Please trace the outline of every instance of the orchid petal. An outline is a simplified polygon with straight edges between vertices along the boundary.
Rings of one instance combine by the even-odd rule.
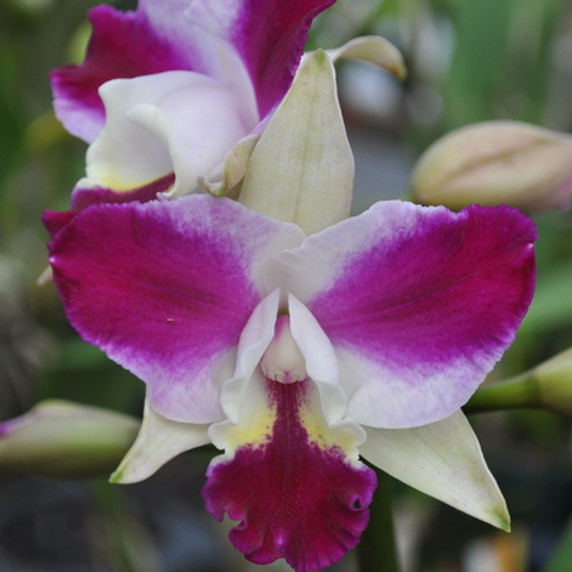
[[[156,199],[159,193],[165,193],[174,183],[174,173],[154,181],[148,185],[128,191],[118,193],[109,188],[97,187],[90,188],[77,185],[72,192],[72,198],[70,209],[66,211],[45,211],[42,220],[52,239],[83,209],[93,205],[105,203],[122,203],[134,201],[145,202]]]
[[[161,2],[140,0],[138,10],[124,13],[106,6],[97,7],[88,13],[94,29],[83,65],[66,66],[53,72],[52,79],[57,116],[70,132],[90,142],[96,138],[105,123],[105,112],[97,91],[105,82],[119,78],[131,78],[176,70],[193,71],[207,75],[234,87],[241,97],[248,91],[256,93],[260,116],[264,116],[275,107],[289,87],[298,64],[312,19],[331,4],[334,0],[295,0],[287,2],[260,0],[253,2],[226,0],[213,3],[208,0],[165,0]]]
[[[292,334],[305,359],[308,376],[316,383],[319,391],[323,415],[330,427],[339,426],[347,408],[347,399],[339,383],[339,376],[337,360],[333,346],[323,330],[309,310],[291,294],[288,299],[288,304]],[[360,444],[365,438],[365,434],[359,429],[361,435],[356,434],[355,437]]]
[[[196,188],[198,176],[211,170],[231,146],[257,124],[257,115],[252,102],[238,100],[231,88],[209,77],[195,73],[174,71],[131,79],[109,81],[99,91],[106,107],[107,122],[100,135],[90,147],[87,156],[87,180],[80,183],[84,186],[101,186],[123,191],[140,187],[173,171],[176,176],[175,185],[170,194],[180,195],[189,193]]]
[[[377,36],[365,36],[352,39],[341,47],[330,50],[326,52],[334,62],[340,59],[357,59],[369,62],[379,66],[385,69],[400,79],[406,78],[406,70],[402,54],[396,47],[384,38]]]
[[[90,11],[89,16],[93,29],[85,62],[81,65],[65,66],[52,72],[52,86],[55,96],[55,107],[57,116],[71,133],[89,142],[95,140],[105,123],[105,111],[97,90],[108,81],[120,78],[133,78],[177,70],[196,71],[232,85],[242,94],[253,90],[246,70],[234,48],[223,39],[205,31],[199,22],[194,22],[189,12],[189,3],[185,0],[167,0],[160,2],[141,0],[137,11],[124,13],[107,6],[100,6]]]
[[[205,191],[217,196],[224,196],[235,198],[238,194],[241,183],[245,176],[250,157],[260,137],[259,133],[253,133],[240,139],[227,153],[221,163],[217,165],[207,174],[198,178],[198,185]]]
[[[231,541],[253,562],[268,563],[283,556],[297,571],[318,569],[337,560],[356,544],[367,521],[367,509],[375,483],[375,475],[359,463],[357,447],[366,439],[364,430],[351,420],[340,419],[341,413],[330,406],[341,398],[343,411],[346,402],[333,377],[336,371],[335,356],[319,326],[297,300],[289,299],[290,317],[295,320],[298,337],[307,349],[319,350],[312,356],[311,370],[329,381],[320,388],[308,379],[286,384],[262,376],[263,364],[271,340],[276,344],[275,326],[280,296],[276,290],[259,304],[242,333],[239,345],[235,377],[224,384],[221,397],[228,420],[210,426],[209,434],[214,445],[225,450],[225,454],[213,460],[207,472],[208,481],[203,490],[207,508],[215,518],[222,519],[225,512],[242,523],[230,533]]]
[[[89,17],[94,31],[89,44],[85,63],[81,65],[68,65],[54,71],[51,76],[56,114],[69,132],[89,142],[93,141],[103,127],[105,120],[105,111],[97,92],[98,88],[108,80],[123,77],[134,77],[180,68],[187,69],[186,63],[177,52],[177,42],[167,42],[156,33],[153,26],[143,11],[122,13],[109,6],[100,6],[89,11]],[[177,19],[173,22],[178,24],[181,19]],[[158,3],[165,6],[167,2]]]
[[[241,334],[237,349],[236,368],[232,379],[226,381],[221,392],[221,404],[227,418],[233,423],[238,423],[241,404],[248,398],[251,379],[256,368],[264,352],[270,343],[274,335],[274,329],[279,307],[280,295],[279,290],[275,290],[258,304],[251,315]]]
[[[203,28],[231,42],[241,57],[250,75],[257,96],[260,116],[264,117],[281,99],[289,87],[302,54],[308,30],[314,17],[336,1],[334,0],[292,0],[288,2],[263,0],[242,1],[232,0],[220,0],[215,3],[204,0],[195,0],[190,7],[189,12],[193,20],[200,23]]]
[[[291,88],[273,116],[252,153],[239,198],[244,205],[278,219],[298,224],[307,234],[319,231],[349,216],[353,183],[354,164],[338,102],[333,64],[328,56],[319,50],[307,58],[299,69]]]
[[[510,530],[510,519],[504,498],[486,464],[477,438],[463,413],[459,411],[437,423],[411,429],[378,429],[366,427],[367,441],[359,449],[364,458],[399,480],[468,514],[506,531]]]
[[[464,404],[512,341],[531,299],[534,283],[534,255],[532,245],[536,235],[533,223],[521,213],[507,207],[488,208],[474,207],[457,214],[442,207],[429,208],[395,201],[379,203],[363,214],[310,237],[297,249],[283,254],[267,268],[267,287],[273,288],[276,280],[308,307],[334,346],[340,367],[340,382],[349,396],[348,413],[359,422],[374,427],[397,428],[426,424],[448,416]]]
[[[203,490],[207,510],[220,521],[226,511],[231,519],[241,521],[230,533],[231,542],[250,560],[259,564],[266,564],[283,557],[296,571],[317,570],[334,563],[358,543],[360,535],[368,520],[368,507],[375,487],[375,473],[358,462],[355,435],[347,427],[330,429],[321,414],[318,393],[311,379],[287,384],[264,379],[258,369],[253,378],[237,424],[227,422],[213,426],[210,431],[215,445],[225,447],[226,453],[212,461],[207,472],[207,482]]]
[[[297,227],[278,222],[251,211],[232,201],[204,196],[191,196],[174,201],[97,205],[84,210],[57,234],[50,246],[52,268],[69,320],[86,340],[99,346],[113,359],[148,383],[148,398],[157,412],[175,422],[207,423],[223,418],[219,398],[220,383],[231,376],[235,351],[241,332],[262,296],[261,268],[269,257],[302,241],[302,233]]]
[[[135,441],[110,479],[111,482],[124,484],[139,482],[149,477],[170,460],[181,453],[206,444],[210,442],[207,432],[208,425],[199,425],[172,421],[157,413],[146,398],[145,402],[143,418],[141,427]]]

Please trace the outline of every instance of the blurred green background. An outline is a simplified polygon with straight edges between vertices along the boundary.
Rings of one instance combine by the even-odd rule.
[[[410,75],[403,84],[365,65],[347,63],[339,68],[340,94],[357,163],[355,212],[377,200],[404,196],[415,160],[432,141],[451,129],[477,121],[496,119],[519,119],[569,133],[572,129],[572,4],[565,0],[342,0],[316,20],[307,47],[333,47],[359,34],[382,34],[402,49]],[[0,0],[0,420],[19,415],[43,397],[64,398],[140,415],[144,385],[107,359],[100,351],[80,341],[66,321],[53,285],[35,283],[47,265],[42,211],[66,209],[73,184],[83,176],[86,145],[68,135],[53,117],[48,73],[57,66],[82,59],[89,28],[84,13],[97,2],[82,0]],[[130,487],[108,486],[104,480],[67,483],[0,475],[0,571],[212,571],[254,569],[218,546],[226,544],[202,508],[199,491],[210,453],[185,454],[147,483]],[[499,533],[396,483],[396,517],[406,571],[566,572],[572,569],[572,553],[559,552],[572,508],[570,421],[546,412],[522,411],[475,415],[473,421],[493,471],[505,493],[515,522],[512,536]],[[572,214],[570,210],[537,215],[539,279],[536,299],[515,344],[492,376],[498,378],[514,375],[572,345]],[[351,555],[334,570],[354,570]],[[134,2],[113,3],[122,8],[134,7]]]

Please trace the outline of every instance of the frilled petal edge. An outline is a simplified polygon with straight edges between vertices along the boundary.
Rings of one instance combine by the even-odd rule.
[[[244,402],[238,423],[224,423],[213,426],[210,433],[216,446],[225,448],[225,454],[213,460],[207,472],[207,482],[203,490],[207,510],[219,521],[226,514],[240,523],[230,533],[231,542],[250,560],[259,564],[267,564],[282,557],[298,572],[322,569],[338,560],[357,544],[369,517],[368,507],[376,484],[375,473],[356,460],[356,433],[347,426],[332,429],[328,427],[321,413],[317,389],[311,379],[288,384],[266,379],[258,372],[250,382],[248,400]]]

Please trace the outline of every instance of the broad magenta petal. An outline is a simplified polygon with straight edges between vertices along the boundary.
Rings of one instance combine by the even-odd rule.
[[[334,3],[336,0],[291,0],[287,2],[280,0],[254,0],[250,1],[222,0],[215,3],[204,0],[194,1],[190,11],[196,20],[213,30],[217,29],[220,36],[228,39],[239,53],[249,72],[257,97],[261,117],[267,115],[277,104],[286,92],[291,83],[302,55],[308,31],[314,17]]]
[[[217,199],[207,196],[191,196],[174,201],[158,200],[146,203],[108,204],[93,206],[82,211],[56,235],[50,246],[53,274],[69,319],[85,339],[103,349],[107,355],[147,382],[149,402],[157,412],[171,420],[195,423],[207,423],[223,418],[219,394],[221,381],[231,377],[240,334],[261,297],[260,268],[267,257],[301,242],[301,232],[297,227],[274,221],[226,199]]]
[[[56,114],[69,132],[89,142],[94,140],[104,124],[105,114],[102,102],[98,94],[99,86],[112,79],[136,77],[176,69],[189,69],[189,61],[193,54],[185,56],[178,51],[177,44],[167,36],[159,35],[156,29],[143,11],[123,13],[109,6],[100,6],[89,11],[89,18],[92,24],[93,32],[88,48],[85,63],[80,66],[76,65],[65,66],[52,72],[52,87],[54,92]],[[174,17],[173,27],[181,20]]]
[[[68,65],[53,71],[52,77],[56,114],[69,132],[89,142],[93,141],[104,125],[105,113],[98,91],[100,86],[112,79],[129,78],[175,70],[195,71],[235,85],[239,91],[244,91],[246,83],[251,83],[257,97],[261,118],[276,106],[290,85],[298,64],[312,19],[335,0],[293,0],[288,2],[259,0],[253,2],[225,0],[214,3],[209,0],[164,0],[160,1],[140,0],[138,10],[131,12],[122,12],[107,6],[100,6],[90,11],[89,18],[94,28],[83,65]]]
[[[139,188],[119,193],[111,189],[99,187],[89,188],[83,187],[80,181],[72,194],[72,201],[69,211],[44,211],[43,222],[52,239],[65,226],[82,210],[90,206],[105,203],[122,203],[135,201],[143,203],[156,199],[158,194],[166,192],[173,185],[175,178],[173,173],[156,180],[149,184]]]
[[[442,207],[428,208],[396,201],[379,203],[363,214],[307,238],[300,248],[282,256],[290,291],[305,303],[332,342],[339,360],[340,380],[349,397],[349,414],[360,423],[376,427],[396,428],[426,424],[448,416],[464,404],[512,341],[531,300],[535,277],[533,243],[537,235],[532,221],[517,211],[507,207],[490,208],[474,206],[459,213],[453,213]]]
[[[228,453],[212,462],[207,472],[208,479],[203,491],[207,509],[218,521],[226,514],[241,523],[230,532],[230,540],[251,562],[266,564],[283,557],[298,572],[322,569],[340,559],[357,544],[370,515],[368,509],[376,483],[375,473],[360,463],[349,460],[344,445],[336,444],[349,439],[344,430],[328,430],[321,417],[316,389],[311,380],[287,384],[265,380],[267,407],[274,422],[267,430],[266,438],[253,444],[245,443],[238,446],[232,455]],[[227,438],[245,435],[240,425],[235,429],[227,427]]]

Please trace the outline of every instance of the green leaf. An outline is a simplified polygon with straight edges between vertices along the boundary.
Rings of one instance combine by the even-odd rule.
[[[569,572],[572,560],[572,519],[568,525],[567,529],[556,553],[545,570],[545,572]]]

